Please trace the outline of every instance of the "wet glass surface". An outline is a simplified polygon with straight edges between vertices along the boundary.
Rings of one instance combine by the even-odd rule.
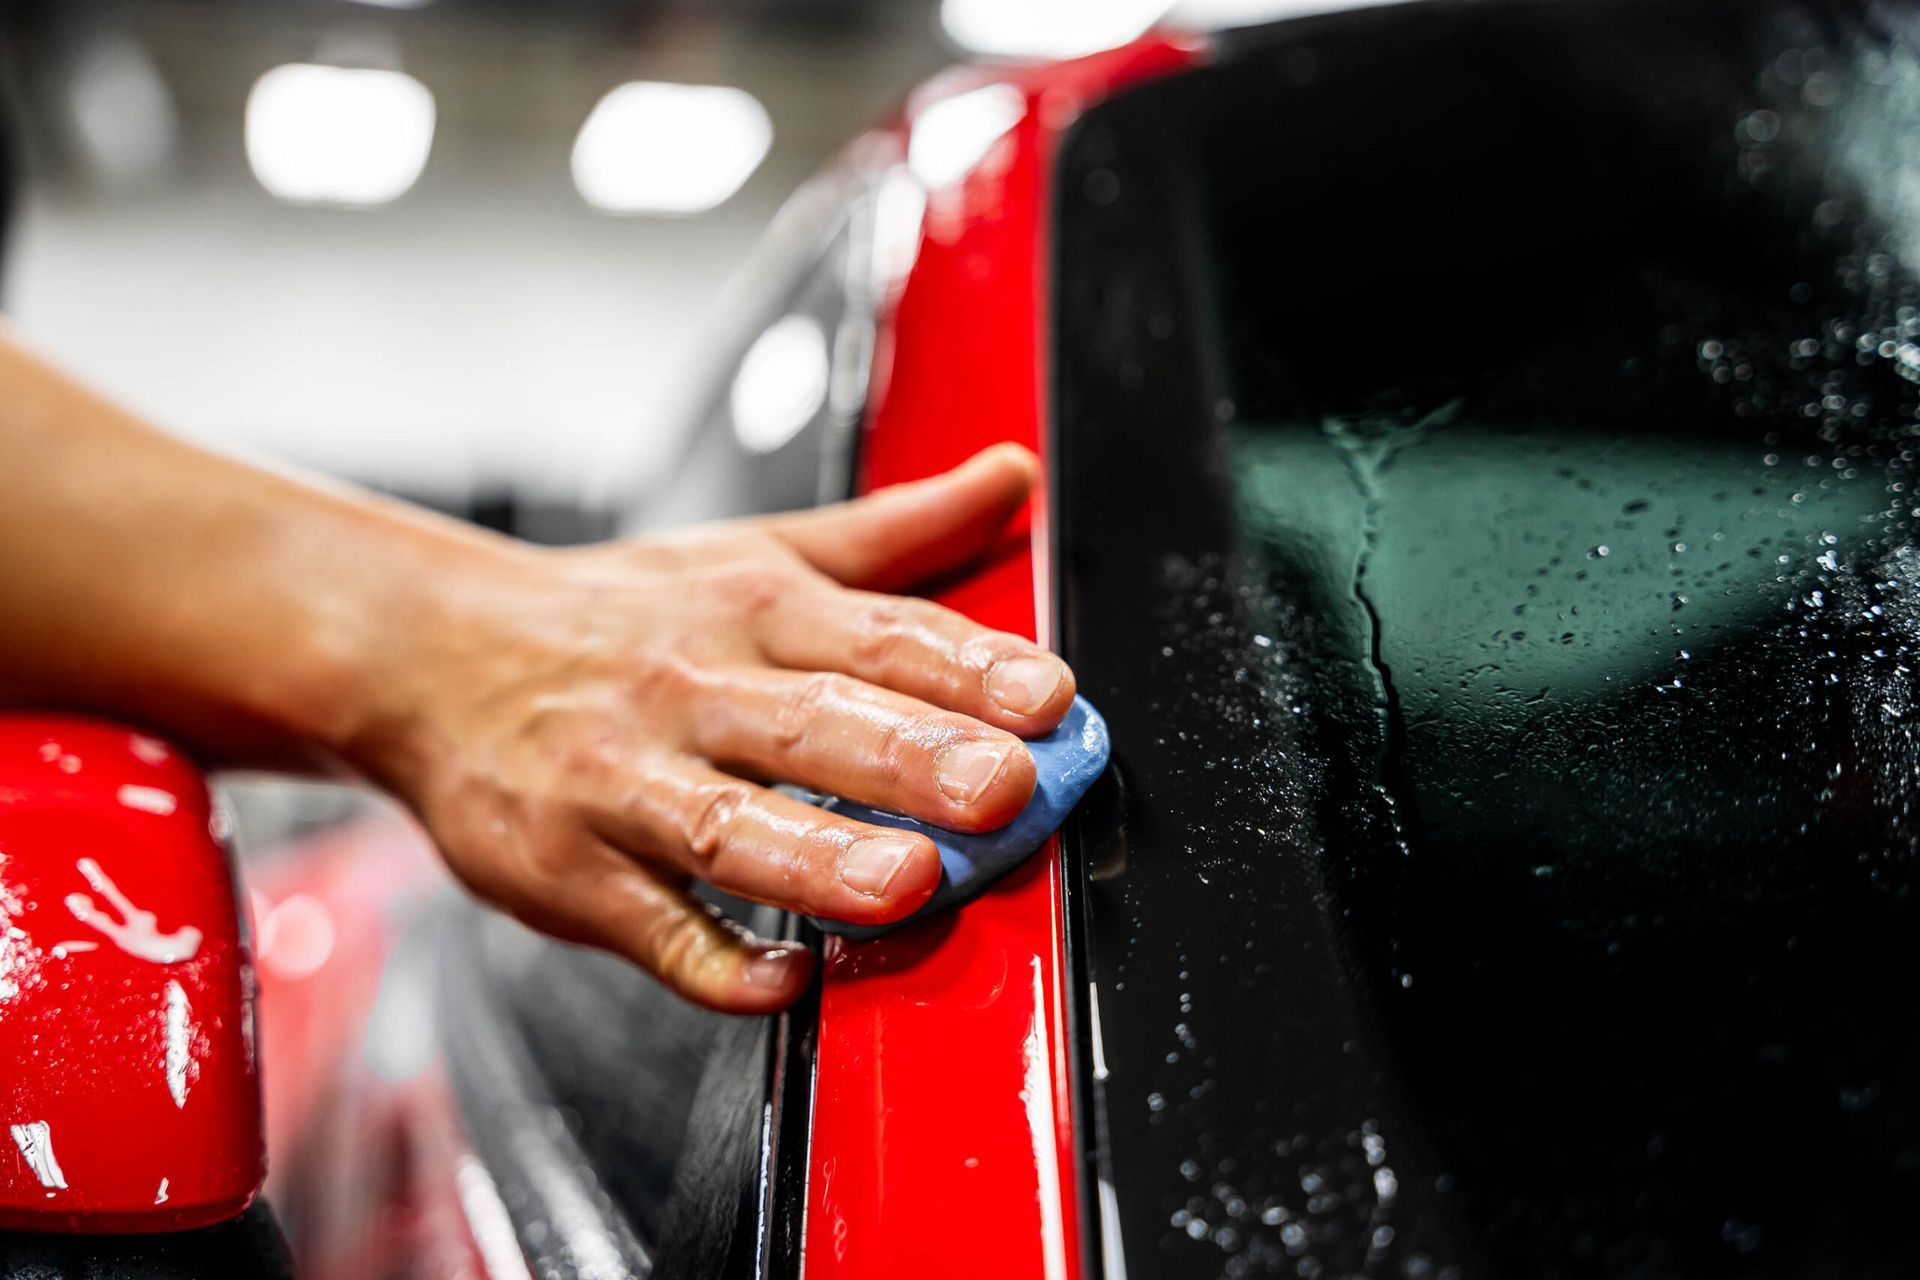
[[[1108,714],[1128,795],[1122,828],[1079,832],[1089,874],[1081,948],[1100,1040],[1087,1072],[1101,1111],[1107,1247],[1133,1275],[1899,1275],[1920,1266],[1904,1208],[1920,1190],[1920,1024],[1902,990],[1920,950],[1915,673],[1920,667],[1914,464],[1920,453],[1919,69],[1908,10],[1567,4],[1385,11],[1293,25],[1234,46],[1219,67],[1108,103],[1077,132],[1061,170],[1059,451],[1064,636],[1086,692]]]

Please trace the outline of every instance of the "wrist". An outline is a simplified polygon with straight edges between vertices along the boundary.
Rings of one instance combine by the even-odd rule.
[[[447,522],[407,519],[405,532],[385,531],[376,541],[366,571],[353,575],[344,597],[319,600],[310,650],[314,677],[293,695],[288,714],[293,730],[345,768],[395,790],[420,773],[444,735],[444,689],[471,679],[472,657],[483,648],[493,600],[495,609],[507,584],[522,576],[536,549],[503,537]]]

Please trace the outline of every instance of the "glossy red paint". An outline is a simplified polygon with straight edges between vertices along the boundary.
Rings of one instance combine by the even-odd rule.
[[[0,1045],[0,1228],[107,1232],[170,1230],[210,1224],[237,1215],[253,1198],[264,1172],[252,1018],[252,974],[230,865],[203,777],[172,748],[124,727],[79,717],[0,717]]]
[[[829,942],[824,969],[807,1206],[805,1270],[809,1280],[955,1276],[1061,1280],[1081,1274],[1080,1193],[1071,1108],[1060,862],[1057,841],[983,897],[957,912],[867,943]],[[1000,440],[1042,446],[1048,181],[1056,142],[1084,105],[1130,83],[1190,65],[1202,55],[1199,43],[1155,38],[1090,59],[1019,71],[969,67],[934,82],[908,105],[908,122],[942,98],[990,83],[1011,84],[1026,95],[1027,113],[960,182],[930,193],[921,250],[877,349],[891,354],[876,372],[861,484],[867,489],[933,474]],[[1042,509],[1018,541],[934,598],[997,628],[1045,640],[1049,583]]]

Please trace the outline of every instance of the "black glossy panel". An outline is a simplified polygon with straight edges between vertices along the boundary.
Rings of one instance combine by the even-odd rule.
[[[1910,10],[1746,4],[1502,4],[1380,10],[1291,24],[1231,42],[1220,65],[1106,103],[1073,135],[1061,169],[1058,468],[1064,648],[1111,724],[1126,797],[1123,833],[1086,850],[1082,937],[1100,1035],[1096,1173],[1112,1185],[1107,1240],[1132,1275],[1898,1275],[1920,1267],[1904,1208],[1920,1190],[1920,1026],[1895,993],[1920,954],[1912,798],[1920,781],[1912,675],[1920,656],[1912,500],[1919,363],[1919,69]]]
[[[622,958],[544,938],[474,904],[449,904],[437,921],[442,942],[440,1023],[446,1056],[472,1144],[487,1167],[535,1274],[560,1280],[601,1276],[610,1265],[625,1274],[685,1278],[783,1277],[797,1274],[816,1007],[811,995],[778,1018],[729,1017],[690,1005]],[[792,921],[774,910],[706,894],[761,936],[782,936]]]
[[[0,1233],[0,1276],[8,1280],[207,1280],[292,1280],[294,1274],[287,1247],[268,1204],[259,1199],[235,1221],[200,1230],[162,1234],[99,1236],[8,1232]]]
[[[645,975],[615,957],[550,941],[476,905],[452,904],[442,916],[438,1017],[445,1057],[470,1140],[495,1185],[534,1274],[559,1280],[583,1280],[607,1273],[650,1275],[660,1221],[686,1128],[686,1112],[719,1017],[682,1005]]]

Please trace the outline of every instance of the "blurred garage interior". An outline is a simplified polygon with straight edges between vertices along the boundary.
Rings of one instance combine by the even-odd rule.
[[[750,252],[784,200],[840,147],[926,77],[966,57],[1058,56],[1124,43],[1170,9],[1165,0],[72,0],[15,0],[0,13],[16,183],[0,286],[0,311],[30,345],[150,419],[210,447],[345,478],[544,543],[593,541],[644,521],[685,443],[701,355],[751,277]],[[243,851],[275,846],[370,803],[353,788],[230,779]],[[1247,0],[1189,0],[1183,9],[1232,18]]]

